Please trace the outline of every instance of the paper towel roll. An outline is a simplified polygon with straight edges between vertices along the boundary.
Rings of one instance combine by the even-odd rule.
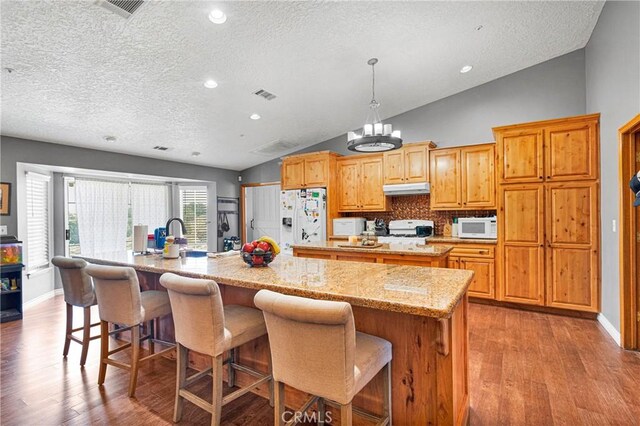
[[[148,229],[148,225],[134,225],[133,234],[133,252],[146,252],[147,250]]]

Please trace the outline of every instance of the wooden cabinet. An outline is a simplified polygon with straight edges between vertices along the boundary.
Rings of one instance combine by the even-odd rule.
[[[495,128],[494,132],[496,136],[498,157],[498,242],[499,300],[599,313],[600,303],[599,185],[599,151],[598,114],[585,116]]]
[[[396,184],[420,182],[427,182],[429,175],[429,149],[435,148],[435,144],[429,141],[404,145],[402,149],[387,152],[383,154],[384,164],[384,184]]]
[[[496,299],[496,290],[495,245],[490,244],[464,243],[431,243],[437,245],[453,245],[454,247],[449,256],[448,267],[456,269],[466,269],[474,271],[474,277],[468,291],[469,296],[479,298]]]
[[[570,181],[578,179],[596,179],[598,175],[598,144],[593,142],[598,139],[597,121],[590,120],[586,122],[572,122],[559,124],[544,130],[545,148],[545,181]]]
[[[304,159],[300,158],[284,158],[281,168],[281,186],[283,190],[292,189],[296,189],[304,187],[304,179],[305,175],[304,171],[305,165]]]
[[[337,168],[338,172],[339,190],[338,211],[353,211],[359,209],[359,192],[360,170],[360,161],[356,159],[345,159],[338,161]]]
[[[549,184],[546,189],[547,214],[546,219],[546,239],[547,282],[546,304],[549,306],[598,312],[599,304],[599,260],[598,251],[593,249],[597,244],[599,238],[598,231],[598,187],[596,182],[579,182],[575,183],[557,183]]]
[[[342,157],[337,164],[339,185],[338,198],[338,210],[342,212],[357,211],[383,211],[387,209],[387,203],[388,199],[383,192],[383,159],[382,155],[376,155],[367,154],[367,155]]]
[[[539,182],[543,180],[543,131],[535,128],[533,129],[506,131],[495,135],[498,148],[498,178],[501,183],[518,183]]]
[[[591,115],[557,120],[494,128],[498,150],[498,179],[500,183],[526,183],[550,181],[570,181],[578,179],[597,179],[599,175],[599,165],[598,152],[599,146],[598,115]]]
[[[461,148],[461,170],[462,200],[463,208],[478,209],[495,208],[496,204],[495,197],[495,173],[494,168],[495,144],[484,144],[482,145],[472,146]]]
[[[502,254],[498,259],[501,287],[499,295],[499,300],[544,306],[544,190],[539,184],[502,186],[499,191],[498,222],[498,233],[500,250]]]
[[[456,148],[440,149],[430,151],[430,172],[431,194],[430,208],[436,210],[495,209],[495,174],[494,165],[495,149],[494,144],[483,144]]]
[[[430,175],[431,194],[430,199],[430,209],[457,209],[462,207],[462,203],[460,163],[460,150],[456,148],[451,149],[441,149],[435,150],[430,153],[430,160],[431,164]]]
[[[281,168],[281,185],[283,190],[320,187],[325,187],[329,186],[331,170],[335,160],[336,154],[327,151],[322,152],[292,156],[284,158]]]

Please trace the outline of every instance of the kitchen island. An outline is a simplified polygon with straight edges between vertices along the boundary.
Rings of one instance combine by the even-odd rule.
[[[453,247],[442,245],[430,245],[424,244],[418,245],[385,243],[372,247],[363,246],[359,243],[352,245],[345,241],[326,241],[321,242],[298,244],[293,246],[293,256],[300,257],[333,260],[340,260],[375,263],[420,266],[426,266],[444,268],[448,267],[448,257]]]
[[[435,268],[349,262],[303,258],[281,255],[267,268],[250,268],[236,255],[218,258],[194,258],[164,259],[158,255],[134,256],[128,253],[96,258],[83,258],[91,263],[132,267],[137,270],[142,290],[165,290],[158,282],[162,273],[171,272],[185,276],[215,280],[220,286],[224,303],[253,306],[253,297],[259,289],[268,289],[287,294],[330,300],[346,301],[352,305],[357,330],[387,339],[393,344],[392,385],[393,423],[398,425],[415,424],[466,424],[469,409],[468,372],[467,290],[473,276],[472,271]],[[268,340],[264,337],[240,347],[240,361],[263,372],[267,368]],[[354,405],[380,415],[383,395],[382,381],[378,375],[354,398]],[[168,316],[158,320],[156,333],[159,339],[173,341],[173,320]],[[286,404],[293,409],[302,405],[306,396],[297,390],[286,388]],[[191,360],[196,367],[204,367],[208,360],[194,355]],[[243,386],[252,379],[238,372],[237,382]],[[252,390],[265,397],[269,394],[267,386]],[[354,416],[354,424],[368,424],[363,419]]]

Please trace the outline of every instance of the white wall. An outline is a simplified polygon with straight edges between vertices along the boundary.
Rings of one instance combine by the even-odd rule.
[[[588,113],[601,112],[601,200],[602,282],[602,313],[615,328],[620,332],[619,252],[618,248],[619,234],[612,231],[612,220],[619,221],[619,190],[628,191],[629,187],[620,188],[618,182],[618,129],[640,112],[640,3],[636,1],[608,1],[605,5],[589,42],[586,47],[586,109]]]
[[[523,122],[557,118],[585,114],[585,65],[584,48],[570,53],[412,110],[386,120],[402,131],[403,138],[406,143],[428,140],[434,140],[440,147],[475,144],[493,141],[492,127]],[[242,171],[243,183],[276,181],[280,180],[279,160],[273,160]],[[299,151],[303,152],[330,150],[343,154],[354,154],[346,149],[346,133]]]

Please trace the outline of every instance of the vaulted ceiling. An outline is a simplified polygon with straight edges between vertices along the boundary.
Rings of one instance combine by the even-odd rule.
[[[285,154],[281,152],[268,155],[251,152],[277,140],[291,144],[291,151],[328,139],[362,126],[371,93],[369,58],[376,57],[377,96],[383,117],[392,116],[586,46],[604,2],[271,2],[148,1],[127,19],[89,1],[6,1],[1,2],[2,134],[31,139],[240,170]],[[229,19],[222,26],[211,23],[206,16],[214,7],[223,10]],[[252,93],[262,88],[278,96],[270,102]],[[202,83],[213,78],[219,86],[209,90]],[[466,64],[474,65],[471,72],[463,74],[458,71]],[[171,148],[165,152],[151,149],[157,144]],[[104,136],[116,136],[116,142],[105,142]],[[254,112],[263,117],[257,121],[249,118]]]

